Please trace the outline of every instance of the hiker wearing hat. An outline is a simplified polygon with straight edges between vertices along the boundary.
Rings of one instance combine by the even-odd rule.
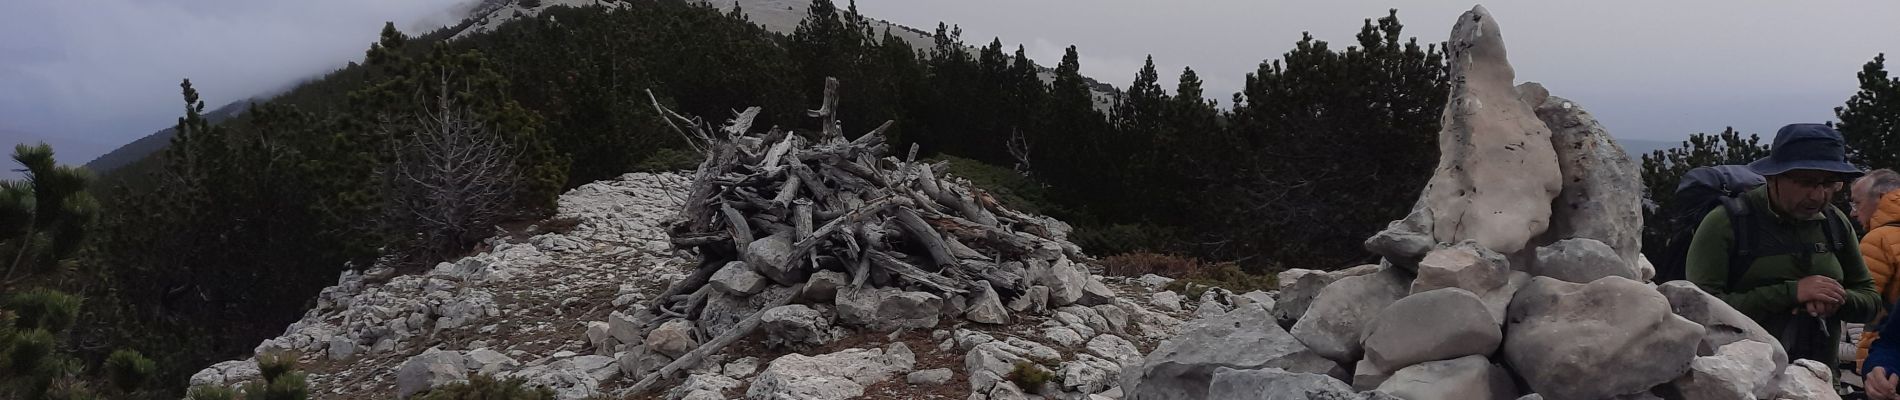
[[[1880,309],[1880,298],[1858,248],[1858,239],[1846,215],[1829,204],[1845,182],[1862,174],[1857,168],[1845,162],[1844,142],[1839,132],[1822,124],[1792,124],[1779,129],[1768,156],[1748,164],[1749,169],[1766,177],[1767,183],[1743,194],[1742,206],[1733,211],[1717,207],[1702,220],[1692,240],[1685,263],[1687,279],[1753,319],[1780,341],[1790,359],[1810,359],[1838,366],[1838,346],[1842,336],[1841,322],[1869,322]]]

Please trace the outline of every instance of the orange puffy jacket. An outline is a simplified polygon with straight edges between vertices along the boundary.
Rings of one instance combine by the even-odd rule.
[[[1900,276],[1900,236],[1900,190],[1885,193],[1879,200],[1867,234],[1861,238],[1860,251],[1877,288],[1881,293],[1885,304],[1891,306],[1893,302],[1900,299],[1900,282],[1895,282]],[[1857,366],[1866,359],[1871,343],[1878,337],[1877,330],[1870,327],[1862,332],[1855,361]],[[1875,319],[1885,318],[1885,314]]]

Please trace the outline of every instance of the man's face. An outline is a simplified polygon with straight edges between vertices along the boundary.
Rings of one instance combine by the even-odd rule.
[[[1844,186],[1836,173],[1812,170],[1795,170],[1769,177],[1770,193],[1770,200],[1779,211],[1801,218],[1817,218],[1832,198],[1833,194],[1837,192]]]
[[[1862,227],[1871,227],[1874,212],[1877,207],[1877,198],[1869,192],[1870,180],[1864,179],[1856,181],[1851,190],[1852,202],[1852,217],[1859,222]]]

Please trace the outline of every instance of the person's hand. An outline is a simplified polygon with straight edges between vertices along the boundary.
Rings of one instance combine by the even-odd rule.
[[[1900,382],[1900,378],[1891,373],[1889,373],[1882,367],[1875,367],[1865,378],[1865,387],[1870,399],[1879,400],[1900,400],[1900,394],[1896,394],[1896,384]]]
[[[1841,285],[1831,278],[1818,275],[1812,275],[1797,281],[1797,301],[1801,303],[1822,302],[1837,304],[1843,303],[1845,292]]]
[[[1829,317],[1839,309],[1841,303],[1832,303],[1821,301],[1803,303],[1804,309],[1810,316],[1819,317]]]

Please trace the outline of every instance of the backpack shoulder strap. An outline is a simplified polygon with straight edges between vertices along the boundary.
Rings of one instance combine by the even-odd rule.
[[[1828,207],[1824,212],[1826,220],[1823,232],[1825,241],[1823,245],[1827,247],[1829,251],[1835,252],[1837,257],[1846,250],[1847,242],[1852,236],[1847,230],[1847,223],[1845,218],[1839,210],[1832,206]]]
[[[1725,196],[1720,198],[1721,206],[1728,218],[1731,226],[1732,244],[1729,249],[1727,285],[1728,290],[1735,290],[1740,284],[1742,275],[1749,269],[1755,257],[1752,227],[1752,213],[1746,200],[1740,196]]]

